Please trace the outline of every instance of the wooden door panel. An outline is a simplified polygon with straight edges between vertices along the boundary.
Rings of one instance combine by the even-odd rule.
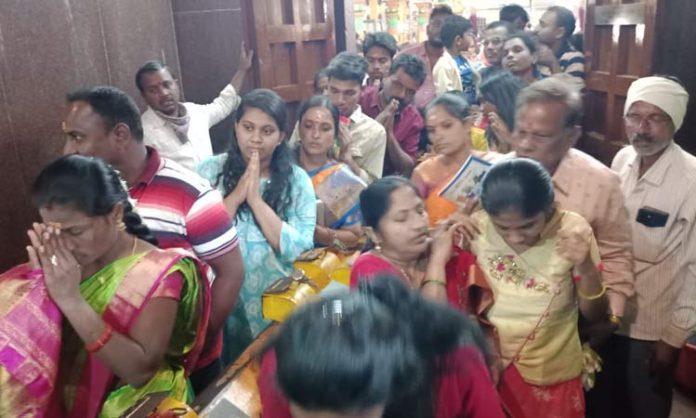
[[[259,63],[259,83],[261,87],[273,89],[294,108],[298,102],[310,96],[313,91],[313,78],[317,70],[325,66],[335,54],[335,39],[333,19],[334,7],[333,0],[247,0],[254,28],[254,41]]]
[[[311,25],[326,22],[326,10],[324,10],[324,0],[299,0],[297,2],[299,9],[300,23],[304,25],[307,24]]]
[[[651,74],[652,70],[654,35],[657,5],[663,0],[588,0],[585,37],[585,45],[589,46],[588,60],[587,89],[585,100],[586,109],[585,128],[586,133],[581,146],[606,163],[610,162],[615,152],[625,144],[626,140],[623,125],[623,107],[627,90],[631,83],[638,78]]]

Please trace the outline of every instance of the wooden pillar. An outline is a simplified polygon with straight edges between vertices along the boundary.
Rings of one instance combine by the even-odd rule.
[[[356,52],[356,32],[355,27],[354,4],[354,0],[335,0],[334,4],[336,27],[336,51],[338,52],[345,51]]]

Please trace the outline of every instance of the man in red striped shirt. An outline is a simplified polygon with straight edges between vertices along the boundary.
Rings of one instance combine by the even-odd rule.
[[[203,178],[173,161],[160,157],[156,149],[146,146],[143,141],[143,131],[138,108],[130,97],[119,89],[107,85],[74,91],[67,96],[69,111],[63,123],[63,132],[66,139],[64,154],[83,154],[101,158],[116,168],[127,183],[131,197],[137,201],[135,206],[143,221],[157,239],[161,248],[183,248],[193,252],[213,268],[214,278],[211,288],[212,304],[207,346],[199,365],[203,367],[191,377],[195,390],[199,391],[217,376],[221,368],[218,361],[221,340],[217,337],[226,318],[235,305],[243,280],[244,270],[236,230],[219,193]]]

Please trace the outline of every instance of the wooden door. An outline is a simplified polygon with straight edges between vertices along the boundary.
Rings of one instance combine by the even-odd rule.
[[[317,70],[326,66],[335,53],[334,14],[334,0],[248,0],[247,6],[251,13],[250,19],[254,37],[251,41],[257,54],[258,62],[258,86],[274,90],[290,104],[292,105],[311,96],[313,92],[313,79]]]
[[[588,0],[584,41],[588,64],[585,103],[585,135],[579,147],[608,164],[616,153],[626,142],[623,124],[623,110],[627,89],[635,79],[652,74],[653,68],[653,53],[655,42],[655,31],[657,16],[662,0]]]

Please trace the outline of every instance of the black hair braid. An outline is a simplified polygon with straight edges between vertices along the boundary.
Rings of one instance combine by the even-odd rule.
[[[124,206],[123,221],[126,227],[126,231],[130,234],[155,246],[158,246],[158,242],[147,226],[142,222],[142,218],[136,213],[131,203],[126,199],[124,202]]]
[[[158,242],[147,226],[142,222],[142,218],[136,213],[134,208],[129,199],[129,195],[127,190],[125,187],[125,183],[117,171],[113,167],[109,166],[110,175],[111,179],[111,183],[120,199],[120,200],[123,205],[123,215],[122,220],[126,227],[126,231],[130,234],[153,245],[158,246]]]

